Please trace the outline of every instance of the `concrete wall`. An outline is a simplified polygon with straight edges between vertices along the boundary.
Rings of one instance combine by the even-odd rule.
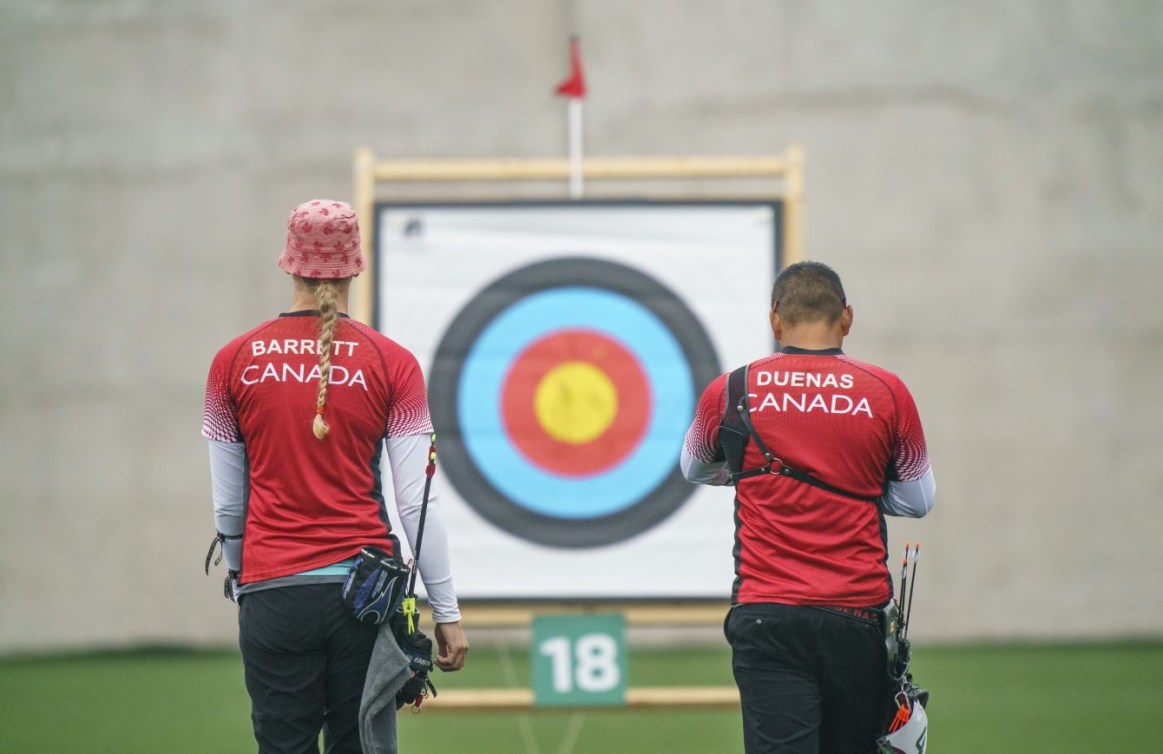
[[[923,541],[916,635],[932,639],[1163,635],[1160,492],[1163,488],[1163,315],[1157,291],[1163,268],[1163,4],[1049,0],[855,3],[782,0],[526,0],[146,1],[1,0],[0,5],[0,531],[0,650],[160,641],[229,643],[234,613],[200,567],[212,530],[205,444],[199,434],[205,368],[220,343],[289,302],[288,283],[274,265],[290,206],[314,196],[350,197],[352,150],[369,145],[384,159],[565,155],[564,103],[550,93],[567,72],[567,35],[580,34],[591,96],[586,105],[586,153],[593,156],[768,154],[799,142],[807,154],[806,250],[841,270],[858,315],[847,351],[895,370],[910,384],[922,410],[939,487],[939,506],[928,519],[893,526],[894,550],[903,538]]]

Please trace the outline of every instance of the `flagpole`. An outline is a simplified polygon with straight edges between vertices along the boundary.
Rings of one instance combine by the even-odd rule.
[[[567,136],[569,156],[569,189],[570,197],[576,200],[583,197],[583,102],[586,92],[585,80],[580,57],[579,41],[575,34],[570,40],[570,77],[557,87],[556,93],[567,97]]]
[[[570,164],[570,198],[577,200],[583,197],[583,100],[578,97],[568,97],[568,133]]]

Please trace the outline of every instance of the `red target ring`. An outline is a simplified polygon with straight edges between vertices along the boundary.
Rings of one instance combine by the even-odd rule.
[[[533,342],[514,361],[503,383],[501,412],[506,431],[521,454],[538,467],[565,476],[584,476],[603,472],[630,456],[643,438],[650,421],[651,389],[642,367],[628,349],[610,336],[592,330],[562,329]]]

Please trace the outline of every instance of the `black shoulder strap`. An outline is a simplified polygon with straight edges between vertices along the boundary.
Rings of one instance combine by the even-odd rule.
[[[742,420],[737,406],[740,395],[746,397],[747,373],[747,364],[728,374],[725,405],[719,429],[719,443],[732,475],[732,484],[737,484],[741,474],[744,452],[750,433]],[[753,472],[748,472],[746,476],[752,476]]]
[[[720,429],[720,443],[732,474],[732,483],[736,484],[741,479],[771,472],[774,458],[754,429],[750,421],[748,401],[748,377],[749,365],[744,365],[731,372],[727,378],[726,403]],[[744,471],[742,468],[745,448],[749,439],[753,439],[767,461],[765,465]]]
[[[876,503],[878,498],[855,494],[829,484],[808,473],[789,467],[771,453],[754,428],[750,418],[750,409],[748,403],[748,365],[744,365],[730,373],[727,380],[726,403],[720,429],[720,443],[732,474],[732,483],[737,485],[739,480],[767,473],[786,476],[835,494],[868,502]],[[749,438],[753,440],[767,462],[762,466],[746,470],[742,469],[744,451]]]

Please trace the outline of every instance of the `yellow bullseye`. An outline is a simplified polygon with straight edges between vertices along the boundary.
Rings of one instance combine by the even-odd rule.
[[[548,435],[561,442],[581,445],[600,437],[615,419],[618,408],[618,395],[613,383],[603,371],[589,363],[573,361],[563,363],[547,372],[537,386],[534,397],[534,407],[537,418]]]

